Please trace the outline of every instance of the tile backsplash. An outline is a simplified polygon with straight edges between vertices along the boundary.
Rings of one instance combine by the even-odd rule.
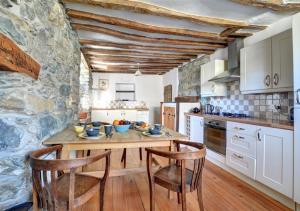
[[[260,94],[249,94],[247,95],[241,94],[239,87],[240,87],[239,81],[235,81],[237,82],[228,83],[228,97],[209,97],[201,98],[201,104],[204,105],[208,103],[213,105],[217,108],[219,108],[221,112],[244,113],[252,117],[264,119],[283,120],[288,120],[289,111],[292,106],[293,108],[293,98],[294,100],[293,92],[272,93]],[[275,109],[274,106],[281,106],[280,110]]]

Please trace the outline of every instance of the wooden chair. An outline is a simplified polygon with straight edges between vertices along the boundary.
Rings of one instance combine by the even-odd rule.
[[[170,152],[166,151],[156,150],[150,148],[146,148],[147,154],[147,169],[149,182],[150,192],[150,210],[153,211],[155,210],[155,183],[172,191],[177,192],[178,203],[182,202],[182,210],[186,211],[186,192],[192,192],[197,189],[200,210],[204,211],[202,196],[202,173],[205,161],[206,147],[200,143],[183,141],[178,141],[174,141],[177,151],[175,152]],[[170,165],[169,165],[158,170],[153,174],[152,171],[152,154],[164,157],[170,159]],[[180,145],[184,145],[192,147],[197,149],[197,151],[180,152]],[[186,168],[186,160],[194,160],[194,165],[192,170]],[[174,164],[171,163],[171,159],[176,160]]]
[[[81,206],[94,196],[100,190],[100,210],[103,210],[104,200],[103,202],[104,196],[105,184],[109,175],[110,161],[110,157],[111,151],[106,151],[105,153],[89,157],[65,160],[60,160],[62,146],[59,145],[51,147],[45,148],[31,152],[30,155],[30,165],[32,169],[33,188],[37,196],[34,200],[38,202],[39,207],[46,210],[73,210],[77,207]],[[90,164],[104,158],[106,161],[105,172],[103,177],[101,178],[75,173],[77,168]],[[40,157],[52,154],[56,153],[56,159],[44,159]]]
[[[123,150],[123,151],[121,159],[121,162],[125,162],[123,164],[125,169],[126,167],[126,163],[127,155],[127,151],[125,147]],[[142,148],[139,148],[139,155],[141,162],[142,160]]]

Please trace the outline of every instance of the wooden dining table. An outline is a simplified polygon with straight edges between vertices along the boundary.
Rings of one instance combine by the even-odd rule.
[[[70,154],[72,151],[76,151],[108,149],[141,148],[150,147],[168,147],[171,152],[173,148],[173,141],[176,140],[188,141],[188,137],[177,132],[166,128],[163,129],[163,135],[159,137],[151,137],[143,135],[142,132],[134,129],[129,129],[129,131],[124,133],[113,132],[112,136],[108,138],[105,135],[97,139],[90,139],[80,138],[76,132],[74,131],[73,127],[69,127],[51,137],[43,142],[44,145],[56,145],[58,144],[63,145],[61,157],[62,159],[66,159],[70,158]],[[138,168],[114,169],[110,169],[110,176],[120,176],[133,173],[138,173],[147,171],[145,167],[136,167]],[[84,174],[87,174],[100,177],[104,174],[102,170],[96,171],[84,172]],[[99,131],[104,132],[102,127]],[[153,163],[157,163],[155,159]]]

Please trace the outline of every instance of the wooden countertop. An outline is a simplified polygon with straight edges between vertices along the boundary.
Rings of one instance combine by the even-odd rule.
[[[43,144],[47,145],[62,144],[93,144],[97,143],[101,144],[118,143],[122,144],[123,143],[133,143],[147,141],[155,142],[156,141],[181,140],[188,140],[188,137],[181,134],[172,130],[166,129],[166,128],[163,130],[169,132],[169,135],[164,135],[158,138],[145,136],[139,131],[130,129],[127,133],[121,133],[113,132],[113,136],[110,138],[106,138],[105,136],[98,139],[83,139],[78,137],[72,126],[71,126],[51,137],[43,142]],[[103,132],[103,128],[101,128],[101,132]]]
[[[149,108],[92,108],[92,110],[129,110],[144,111],[149,111]]]
[[[255,118],[233,118],[220,116],[204,114],[200,113],[185,113],[185,115],[189,115],[198,116],[206,118],[217,119],[225,121],[237,122],[247,124],[258,125],[266,127],[279,128],[279,129],[294,130],[294,124],[288,121],[278,121],[270,120]]]

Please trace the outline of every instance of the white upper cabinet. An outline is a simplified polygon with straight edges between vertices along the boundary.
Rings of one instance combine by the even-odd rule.
[[[279,192],[291,198],[292,198],[293,194],[293,132],[286,130],[263,127],[261,127],[259,133],[257,145],[257,164],[256,179],[262,183]]]
[[[213,82],[209,82],[209,80],[225,71],[227,67],[227,61],[223,60],[215,60],[207,63],[201,66],[201,96],[205,97],[214,96],[226,96],[227,94],[227,88],[225,84],[217,83]]]
[[[291,30],[289,30],[267,39],[259,42],[253,45],[241,49],[241,81],[240,88],[241,92],[245,94],[250,93],[263,93],[272,92],[291,91],[293,86],[293,59],[292,36]]]
[[[271,39],[267,39],[252,45],[241,49],[241,79],[240,88],[242,92],[252,92],[250,91],[258,92],[262,90],[268,89],[272,86],[271,83],[272,76],[271,51]]]
[[[273,87],[274,89],[279,88],[288,88],[292,91],[293,77],[293,51],[292,36],[292,32],[293,31],[289,30],[272,37],[272,59],[273,81]]]

